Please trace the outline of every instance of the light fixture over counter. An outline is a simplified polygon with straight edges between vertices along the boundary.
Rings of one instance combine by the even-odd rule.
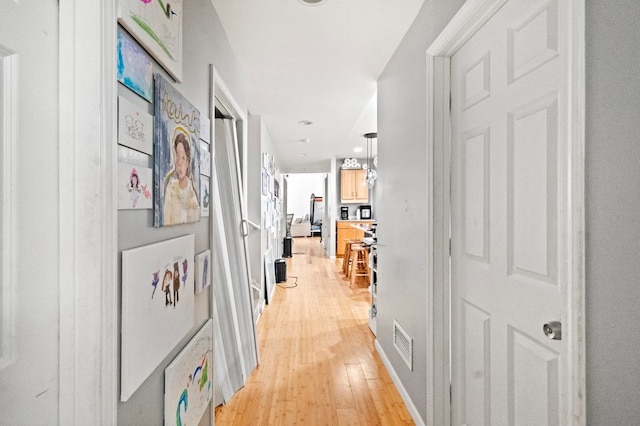
[[[377,172],[373,168],[374,165],[376,165],[372,159],[373,153],[373,139],[377,139],[377,132],[363,134],[367,141],[367,165],[366,177],[367,183],[369,188],[373,188],[377,177]]]

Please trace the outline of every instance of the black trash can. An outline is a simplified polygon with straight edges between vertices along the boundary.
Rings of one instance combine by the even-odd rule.
[[[275,273],[276,283],[279,283],[286,282],[286,264],[284,259],[279,259],[275,260]]]
[[[292,237],[284,237],[283,244],[283,257],[288,258],[292,257]]]

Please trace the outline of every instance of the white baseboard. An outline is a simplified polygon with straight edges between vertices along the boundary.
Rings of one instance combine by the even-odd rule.
[[[384,351],[380,345],[377,339],[375,341],[375,347],[388,372],[402,399],[416,425],[421,426],[426,426],[418,411],[395,371]]]

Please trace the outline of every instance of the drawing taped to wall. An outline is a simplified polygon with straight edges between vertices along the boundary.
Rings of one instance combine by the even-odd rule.
[[[158,227],[199,221],[201,213],[199,197],[200,187],[200,143],[199,139],[200,125],[200,111],[190,103],[161,75],[157,74],[153,77],[155,83],[154,148],[155,179],[154,188],[154,226]]]
[[[212,398],[213,388],[212,382],[213,322],[210,318],[165,370],[164,417],[164,426],[198,425]]]
[[[152,62],[145,52],[141,49],[132,41],[125,36],[122,31],[118,31],[117,50],[117,80],[149,102],[153,100],[153,87]]]
[[[142,108],[138,107],[120,95],[118,98],[118,143],[149,155],[153,155],[153,116],[149,114]]]
[[[211,130],[211,122],[209,118],[203,115],[201,115],[201,119],[200,136],[201,140],[209,144],[211,140],[210,136]]]
[[[200,168],[201,174],[207,176],[211,176],[211,156],[209,150],[209,145],[203,141],[200,141]]]
[[[210,209],[210,183],[208,177],[201,177],[201,192],[200,190],[201,198],[201,217],[208,217]]]
[[[128,250],[122,251],[122,329],[121,360],[121,401],[127,401],[134,392],[191,329],[194,324],[194,303],[193,282],[194,234]]]
[[[117,187],[118,205],[118,210],[135,209],[152,209],[152,169],[126,163],[118,162],[118,183]]]
[[[211,254],[210,250],[206,250],[196,256],[195,261],[196,268],[195,277],[195,293],[198,294],[210,285],[210,278],[211,274],[209,265],[211,264]]]
[[[119,0],[119,9],[120,13],[118,20],[139,43],[155,58],[176,81],[180,82],[182,78],[182,50],[183,0]]]

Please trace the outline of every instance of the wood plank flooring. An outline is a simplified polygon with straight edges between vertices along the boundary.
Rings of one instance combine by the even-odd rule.
[[[358,283],[359,287],[349,288],[349,283],[341,273],[341,259],[333,261],[323,256],[320,238],[314,237],[293,239],[293,258],[286,259],[288,281],[277,286],[274,297],[259,320],[257,329],[259,343],[260,365],[250,376],[246,384],[227,404],[216,408],[215,420],[216,426],[235,425],[414,425],[412,419],[374,347],[374,337],[368,326],[368,310],[370,297],[366,283]]]

